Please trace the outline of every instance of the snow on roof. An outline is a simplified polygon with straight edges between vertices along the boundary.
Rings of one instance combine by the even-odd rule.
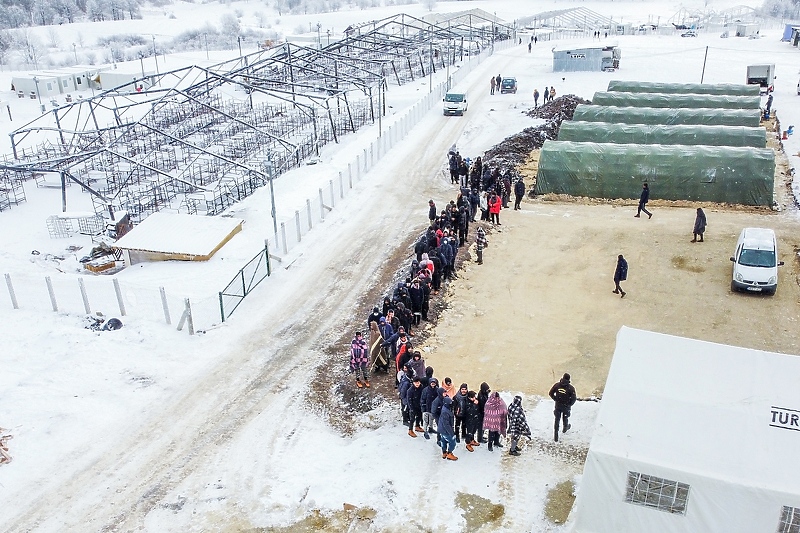
[[[600,43],[583,43],[559,44],[552,47],[552,52],[566,52],[582,50],[614,48],[618,47],[618,41],[614,40],[607,40]]]
[[[797,492],[800,464],[794,459],[800,443],[800,391],[796,380],[800,373],[800,357],[718,344],[622,327],[617,336],[617,344],[610,369],[590,451],[615,456],[624,460],[655,464],[697,475],[752,487],[762,487],[793,494]]]
[[[124,249],[173,254],[181,254],[201,256],[208,256],[240,226],[244,221],[240,219],[157,212],[151,215],[116,242],[115,246]]]

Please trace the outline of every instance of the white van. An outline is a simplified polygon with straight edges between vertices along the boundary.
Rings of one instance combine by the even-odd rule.
[[[777,267],[785,264],[778,260],[776,238],[773,230],[764,228],[744,228],[738,239],[734,256],[729,258],[733,263],[731,287],[732,291],[762,292],[768,294],[774,294],[777,288],[778,278]]]
[[[445,116],[450,115],[463,115],[467,110],[467,93],[462,93],[448,92],[443,99],[443,113]]]

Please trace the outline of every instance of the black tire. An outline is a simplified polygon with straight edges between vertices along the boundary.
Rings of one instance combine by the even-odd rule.
[[[731,291],[731,292],[735,293],[739,291],[738,290],[734,282],[735,281],[731,281],[731,287],[730,285]]]

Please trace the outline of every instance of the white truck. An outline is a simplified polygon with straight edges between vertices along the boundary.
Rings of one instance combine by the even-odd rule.
[[[463,115],[467,110],[467,94],[465,93],[448,92],[443,99],[443,115]]]
[[[765,94],[772,85],[775,78],[775,64],[761,64],[759,65],[749,65],[747,68],[747,73],[746,84],[757,84],[762,88],[761,92]]]

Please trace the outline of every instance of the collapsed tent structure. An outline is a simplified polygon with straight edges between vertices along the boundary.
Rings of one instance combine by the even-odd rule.
[[[631,81],[611,80],[608,85],[608,92],[656,93],[683,94],[703,94],[724,95],[759,96],[759,87],[754,85],[728,84],[705,84],[683,83],[672,83]]]
[[[760,113],[758,109],[746,109],[682,108],[620,107],[612,106],[590,105],[579,105],[576,109],[572,120],[635,124],[697,124],[758,127],[760,123]]]
[[[574,121],[567,121],[562,123],[558,136],[559,140],[565,141],[624,144],[710,145],[715,146],[746,146],[760,148],[766,148],[766,133],[764,128],[758,128],[738,126],[674,125],[618,124],[602,122]]]
[[[624,144],[547,141],[541,149],[535,192],[542,194],[550,193],[602,198],[639,198],[642,182],[657,182],[658,198],[668,200],[706,201],[761,206],[772,206],[775,162],[773,150],[744,147]]]
[[[655,533],[737,532],[768,532],[789,533],[800,530],[800,464],[794,459],[800,442],[800,390],[796,385],[796,376],[800,374],[800,357],[760,351],[671,336],[623,327],[617,335],[617,342],[572,517],[572,533],[621,533],[632,531]]]
[[[675,108],[705,108],[728,109],[753,109],[758,110],[760,106],[760,99],[758,95],[749,96],[710,94],[677,94],[655,93],[611,92],[595,92],[591,102],[595,105],[628,107]]]

